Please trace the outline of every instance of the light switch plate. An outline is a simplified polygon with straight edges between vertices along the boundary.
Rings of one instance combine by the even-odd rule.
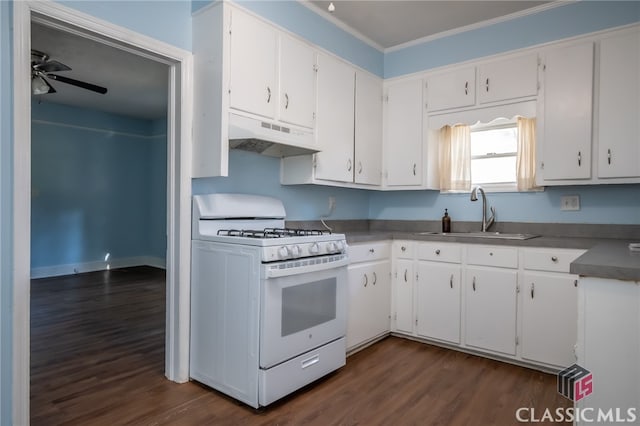
[[[580,199],[579,195],[567,195],[561,197],[561,204],[560,209],[563,211],[576,211],[580,210]]]

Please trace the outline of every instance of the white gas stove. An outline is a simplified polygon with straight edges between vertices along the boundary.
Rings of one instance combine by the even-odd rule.
[[[348,258],[345,236],[322,230],[285,229],[285,209],[280,200],[256,195],[236,194],[194,195],[193,204],[192,245],[191,350],[190,377],[255,407],[264,406],[344,365],[345,361],[346,305],[347,286],[346,273]]]

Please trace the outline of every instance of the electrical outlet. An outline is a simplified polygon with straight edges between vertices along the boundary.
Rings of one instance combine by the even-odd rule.
[[[569,195],[561,197],[561,204],[560,209],[563,211],[576,211],[580,210],[580,199],[579,195]]]
[[[336,206],[336,198],[333,196],[329,196],[328,201],[330,213],[331,211],[332,213]]]

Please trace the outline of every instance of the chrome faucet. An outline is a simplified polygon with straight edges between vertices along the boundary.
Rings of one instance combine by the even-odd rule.
[[[480,194],[481,192],[483,205],[482,206],[482,232],[486,232],[494,223],[495,219],[495,214],[496,212],[494,207],[489,207],[492,214],[488,221],[486,218],[486,209],[487,205],[485,192],[481,186],[477,186],[472,189],[470,197],[470,201],[478,201],[477,194],[479,190]]]

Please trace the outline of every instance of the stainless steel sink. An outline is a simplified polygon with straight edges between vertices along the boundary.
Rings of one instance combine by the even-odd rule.
[[[517,233],[486,232],[454,232],[450,233],[434,232],[420,232],[415,235],[434,235],[454,237],[486,238],[493,239],[518,240],[526,240],[538,237],[538,235]]]

